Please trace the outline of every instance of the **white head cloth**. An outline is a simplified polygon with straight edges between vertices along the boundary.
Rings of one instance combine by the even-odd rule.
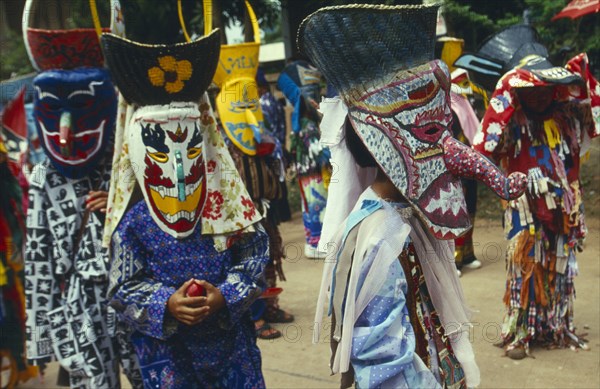
[[[335,234],[341,224],[350,213],[362,193],[374,180],[377,172],[376,168],[363,168],[356,164],[345,143],[344,126],[348,111],[346,106],[339,96],[332,98],[324,98],[320,104],[319,110],[324,114],[320,124],[321,134],[320,142],[322,146],[330,149],[331,155],[332,175],[328,190],[328,200],[325,210],[323,225],[319,245],[321,250],[325,252],[333,240]]]

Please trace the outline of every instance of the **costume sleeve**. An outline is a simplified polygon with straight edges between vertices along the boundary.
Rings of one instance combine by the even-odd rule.
[[[26,308],[27,358],[35,362],[49,361],[54,355],[49,331],[50,327],[47,313],[59,306],[60,294],[60,288],[55,275],[56,255],[61,251],[56,243],[52,238],[52,234],[48,224],[47,211],[51,208],[47,196],[43,189],[43,182],[33,181],[28,193],[27,236],[27,241],[25,253],[25,284]]]
[[[505,74],[499,82],[496,90],[494,91],[489,104],[479,127],[473,138],[472,147],[487,158],[498,160],[502,157],[501,147],[503,139],[509,130],[509,123],[516,109],[515,93],[512,85],[528,76],[518,68]]]
[[[569,60],[565,67],[569,70],[581,76],[585,82],[586,88],[582,88],[582,95],[577,97],[583,100],[589,101],[591,112],[591,116],[583,124],[583,128],[590,138],[600,136],[600,85],[593,75],[590,69],[588,57],[586,53],[581,53],[570,60]],[[583,116],[587,118],[588,115]]]
[[[228,273],[224,282],[217,286],[224,298],[226,303],[227,311],[225,315],[226,319],[222,321],[221,325],[225,327],[229,327],[236,323],[244,313],[248,310],[250,305],[259,297],[265,287],[264,272],[265,267],[269,260],[269,250],[268,237],[264,229],[260,224],[256,224],[256,232],[244,235],[231,249],[234,250],[233,255],[233,263],[232,267],[228,269]]]
[[[145,259],[147,254],[134,232],[136,228],[123,220],[120,227],[114,233],[111,245],[111,262],[109,292],[110,304],[118,313],[121,319],[141,333],[159,339],[167,339],[177,331],[178,323],[168,312],[166,308],[168,299],[177,289],[166,286],[152,278],[145,269],[147,268]]]

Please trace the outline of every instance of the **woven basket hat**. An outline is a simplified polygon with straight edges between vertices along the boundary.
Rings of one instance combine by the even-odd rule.
[[[453,239],[467,231],[470,226],[460,179],[449,172],[445,166],[443,142],[452,136],[448,130],[452,116],[449,104],[450,81],[447,66],[440,60],[434,60],[436,25],[438,6],[406,6],[351,5],[323,8],[308,16],[301,24],[298,34],[298,46],[321,72],[325,78],[339,93],[347,107],[349,120],[358,135],[380,167],[402,194],[413,206],[435,237],[442,239]]]
[[[357,99],[375,80],[402,69],[411,68],[434,59],[435,33],[438,6],[393,6],[371,5],[350,5],[335,7],[325,7],[310,15],[300,25],[298,33],[298,46],[300,51],[308,55],[312,62],[323,74],[327,81],[333,85],[345,99]]]
[[[104,63],[97,32],[94,28],[69,27],[74,21],[68,18],[72,15],[72,11],[70,2],[54,0],[26,0],[22,18],[22,28],[25,47],[32,65],[37,71],[56,69],[70,70],[82,67],[103,67]],[[102,32],[110,32],[109,28],[99,28]]]
[[[102,48],[113,80],[128,103],[142,106],[153,105],[162,105],[177,101],[184,102],[198,102],[210,84],[219,59],[220,43],[218,31],[216,28],[212,33],[193,42],[167,45],[152,45],[139,43],[125,39],[113,34],[102,34]]]

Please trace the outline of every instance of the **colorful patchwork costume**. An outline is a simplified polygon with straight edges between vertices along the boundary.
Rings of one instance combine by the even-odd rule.
[[[23,251],[26,235],[25,216],[26,208],[23,193],[27,191],[26,181],[20,169],[27,151],[26,124],[24,102],[24,90],[22,90],[15,99],[5,106],[2,112],[2,128],[0,132],[0,290],[0,343],[1,377],[2,387],[13,388],[18,384],[36,376],[39,372],[36,367],[27,364],[25,349],[26,338],[25,327],[24,259]]]
[[[129,336],[140,362],[145,388],[205,388],[264,387],[260,355],[249,311],[250,304],[261,294],[264,287],[264,269],[269,259],[268,237],[258,222],[260,217],[243,185],[220,134],[205,92],[217,67],[220,46],[218,29],[191,43],[171,45],[154,45],[140,44],[109,34],[103,34],[102,41],[110,70],[124,99],[121,104],[117,134],[121,177],[135,177],[134,182],[117,182],[111,187],[109,209],[114,215],[106,234],[112,234],[110,289],[111,304],[130,327]],[[218,288],[227,305],[195,325],[187,325],[175,319],[167,308],[168,300],[182,284],[192,278],[204,280]],[[134,190],[141,194],[136,201]]]
[[[509,356],[518,359],[528,355],[531,341],[563,347],[572,344],[586,348],[585,344],[576,336],[573,315],[575,292],[573,281],[578,272],[576,251],[581,249],[586,232],[580,176],[581,159],[589,149],[590,139],[600,135],[600,87],[591,74],[586,55],[581,54],[570,60],[565,67],[554,67],[546,58],[548,54],[545,47],[541,45],[534,30],[530,28],[529,39],[509,39],[503,46],[511,55],[504,65],[510,70],[499,81],[474,142],[474,149],[501,162],[507,172],[522,172],[528,175],[528,190],[524,196],[508,203],[505,211],[504,224],[508,241],[506,292],[504,298],[507,311],[502,331],[503,344]]]
[[[470,226],[460,178],[477,178],[505,199],[519,196],[525,188],[525,175],[517,174],[507,178],[489,161],[452,137],[449,129],[452,118],[449,102],[450,82],[448,69],[441,60],[433,60],[437,6],[386,6],[352,5],[323,8],[306,18],[299,28],[299,46],[340,94],[340,98],[323,100],[322,142],[330,146],[333,160],[340,168],[330,186],[321,244],[327,243],[328,250],[317,307],[314,340],[319,341],[323,310],[328,300],[332,320],[332,373],[342,373],[342,387],[349,387],[354,381],[359,388],[474,387],[479,384],[479,372],[468,338],[469,317],[454,264],[452,240],[469,230]],[[375,189],[382,181],[404,200],[400,202],[384,199]]]
[[[29,19],[41,6],[30,1],[24,11],[25,41],[32,63],[40,72],[34,80],[34,118],[40,140],[49,160],[36,166],[33,172],[29,192],[25,278],[27,321],[27,357],[36,363],[43,364],[55,358],[68,373],[71,387],[102,388],[120,388],[119,366],[121,361],[134,387],[140,384],[135,358],[131,358],[125,343],[120,343],[114,335],[116,316],[107,299],[109,257],[106,249],[101,246],[104,213],[85,210],[86,199],[90,191],[107,191],[111,173],[112,140],[117,106],[116,90],[103,64],[98,35],[94,29],[48,30],[29,27]]]

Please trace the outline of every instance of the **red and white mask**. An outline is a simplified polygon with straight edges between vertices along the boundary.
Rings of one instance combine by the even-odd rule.
[[[176,238],[188,237],[194,230],[200,219],[206,196],[206,173],[203,151],[203,138],[200,120],[201,115],[197,103],[174,102],[166,105],[155,105],[142,107],[135,112],[128,125],[129,143],[129,154],[132,166],[152,217],[161,229]]]

